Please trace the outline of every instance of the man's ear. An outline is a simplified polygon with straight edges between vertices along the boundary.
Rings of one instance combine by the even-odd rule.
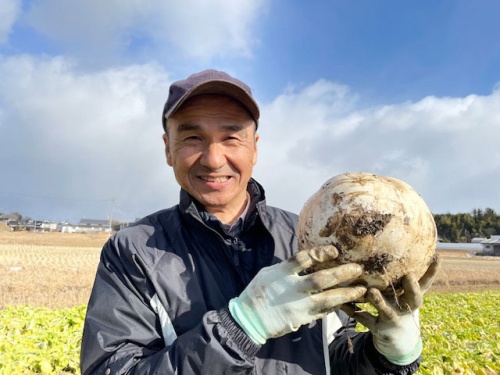
[[[162,136],[165,146],[165,152],[167,164],[170,166],[172,166],[172,160],[169,142],[169,138],[167,133],[166,133]]]
[[[253,164],[254,166],[257,162],[258,156],[258,149],[257,144],[259,140],[259,135],[257,134],[255,134],[255,139],[254,146],[255,150],[253,158]]]

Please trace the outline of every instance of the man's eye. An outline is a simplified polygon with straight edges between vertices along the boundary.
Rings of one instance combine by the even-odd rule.
[[[194,136],[189,136],[184,139],[186,141],[195,141],[200,140],[200,137],[196,136],[192,135]]]

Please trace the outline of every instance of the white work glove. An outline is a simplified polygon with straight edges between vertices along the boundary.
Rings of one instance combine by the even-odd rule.
[[[307,270],[314,266],[322,264],[335,259],[338,255],[337,249],[332,246],[326,246],[300,251],[291,258],[280,263],[261,269],[240,296],[233,299],[229,302],[229,311],[236,321],[255,343],[264,344],[267,339],[279,337],[296,330],[302,325],[310,323],[325,316],[345,303],[359,300],[366,293],[366,287],[361,286],[344,288],[329,289],[340,283],[359,277],[362,273],[362,267],[357,264],[347,264],[331,268],[308,273]]]
[[[352,317],[369,329],[373,336],[373,342],[376,349],[392,363],[403,366],[414,362],[420,355],[422,351],[422,344],[419,317],[419,308],[423,302],[423,295],[431,285],[437,273],[441,262],[440,258],[436,257],[422,278],[418,281],[414,274],[410,273],[402,279],[403,295],[394,301],[388,301],[377,288],[369,288],[366,294],[366,301],[372,304],[378,312],[378,317],[351,305],[345,305],[341,308]]]

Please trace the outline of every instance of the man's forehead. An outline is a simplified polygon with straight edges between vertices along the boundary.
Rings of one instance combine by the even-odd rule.
[[[248,110],[236,100],[228,96],[216,94],[205,94],[195,96],[190,98],[171,116],[167,122],[167,128],[178,127],[182,124],[184,129],[194,130],[194,126],[198,126],[205,122],[215,121],[224,123],[224,126],[243,125],[243,129],[247,125],[252,125],[256,123]]]

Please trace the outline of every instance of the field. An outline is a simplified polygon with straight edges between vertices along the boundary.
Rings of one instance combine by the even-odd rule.
[[[99,258],[101,248],[109,236],[104,234],[73,234],[51,233],[0,232],[0,285],[2,292],[0,296],[0,306],[26,304],[33,306],[54,308],[59,307],[70,307],[87,303]]]
[[[109,237],[105,234],[83,234],[0,232],[0,284],[2,292],[0,299],[0,306],[27,304],[33,306],[54,308],[75,306],[87,303],[94,278],[102,246]],[[443,267],[431,291],[447,293],[479,291],[486,290],[500,290],[500,258],[488,257],[470,257],[468,253],[457,251],[442,251]]]
[[[102,246],[107,239],[108,235],[45,233],[0,232],[0,328],[0,370],[0,374],[23,373],[79,373],[77,367],[78,345],[85,307],[89,297]],[[500,300],[500,258],[488,257],[471,257],[468,253],[456,251],[441,252],[443,266],[437,279],[426,298],[426,305],[422,315],[423,326],[432,328],[426,333],[427,343],[424,362],[420,374],[498,374],[500,370],[500,318],[495,302]],[[430,309],[433,315],[427,318],[424,313]],[[17,367],[7,367],[12,361]],[[47,330],[52,332],[47,339]]]

